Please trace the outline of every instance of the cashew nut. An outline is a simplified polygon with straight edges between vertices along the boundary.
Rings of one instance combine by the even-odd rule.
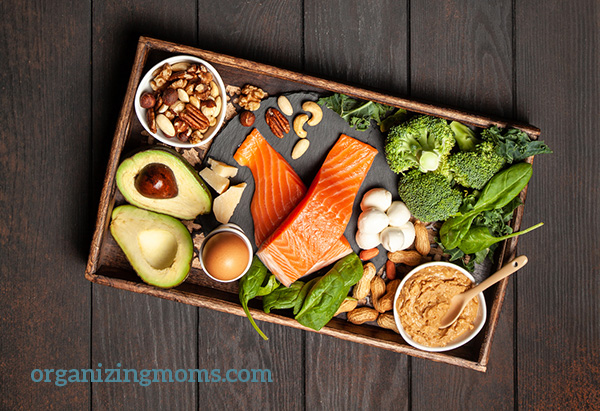
[[[320,123],[322,119],[323,115],[322,110],[318,104],[312,101],[308,101],[302,104],[302,109],[312,114],[312,115],[307,125],[314,126]]]
[[[307,132],[303,129],[304,124],[309,120],[308,115],[304,114],[298,114],[300,115],[296,116],[293,122],[293,128],[295,132],[300,138],[304,138],[307,136]]]

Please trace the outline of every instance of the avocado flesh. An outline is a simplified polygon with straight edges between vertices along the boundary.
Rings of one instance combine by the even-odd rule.
[[[175,151],[165,148],[153,148],[139,152],[123,161],[118,168],[116,175],[116,183],[121,193],[128,202],[138,207],[183,219],[192,219],[201,214],[206,214],[210,212],[212,207],[212,198],[209,190],[202,179],[189,163]],[[170,198],[152,198],[146,197],[139,192],[135,184],[137,175],[148,165],[154,163],[163,164],[173,172],[177,185],[177,195]]]
[[[163,288],[175,287],[184,281],[189,272],[193,255],[193,244],[190,233],[182,223],[173,217],[152,212],[129,205],[114,208],[110,228],[111,233],[125,254],[128,260],[141,279],[148,284]]]

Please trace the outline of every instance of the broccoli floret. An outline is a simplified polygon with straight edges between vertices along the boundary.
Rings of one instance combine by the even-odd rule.
[[[474,131],[468,127],[461,123],[453,120],[450,124],[450,127],[454,133],[455,138],[458,145],[461,151],[473,151],[478,143],[481,141],[477,139]]]
[[[475,151],[465,152],[461,151],[450,156],[447,161],[450,170],[455,181],[459,184],[467,188],[482,189],[492,176],[502,169],[507,162],[501,155],[497,153],[496,144],[490,141],[486,141],[476,145]]]
[[[386,140],[385,149],[386,159],[391,170],[398,173],[417,167],[424,172],[436,170],[440,162],[444,160],[454,146],[455,142],[454,134],[450,127],[444,119],[423,115],[417,115],[401,125],[391,128]]]
[[[452,187],[452,183],[445,177],[437,173],[429,172],[423,173],[418,170],[411,170],[400,178],[398,189],[400,197],[405,203],[415,218],[427,222],[445,220],[457,213],[462,202],[463,196],[459,190]]]

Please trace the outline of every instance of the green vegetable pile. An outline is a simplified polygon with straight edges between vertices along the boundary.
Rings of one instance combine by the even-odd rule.
[[[454,121],[449,123],[441,118],[418,114],[412,116],[404,110],[378,104],[356,100],[340,94],[335,94],[318,101],[335,111],[357,128],[363,130],[369,127],[371,120],[375,121],[383,132],[387,132],[385,143],[385,156],[390,169],[399,175],[398,193],[415,218],[425,222],[444,221],[440,233],[440,244],[450,256],[452,261],[462,262],[470,269],[493,251],[501,241],[537,228],[539,224],[518,233],[513,233],[509,223],[515,210],[521,203],[518,195],[527,184],[531,176],[531,165],[522,161],[531,156],[552,152],[544,142],[532,140],[524,131],[516,129],[504,129],[494,126],[477,132],[462,123]]]
[[[239,297],[241,305],[256,331],[266,340],[266,336],[255,323],[248,309],[248,303],[252,298],[262,296],[264,313],[269,313],[274,309],[292,309],[296,320],[302,325],[318,331],[328,323],[349,293],[351,287],[359,281],[363,273],[363,267],[361,261],[357,255],[353,253],[337,261],[332,268],[324,275],[313,279],[307,282],[297,281],[286,287],[280,284],[273,275],[268,273],[266,266],[255,256],[252,264],[249,270],[240,281]]]

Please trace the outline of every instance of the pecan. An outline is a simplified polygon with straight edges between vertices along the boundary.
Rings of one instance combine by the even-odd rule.
[[[267,124],[275,135],[280,138],[283,138],[283,135],[289,133],[290,129],[290,125],[288,121],[278,109],[270,108],[266,111],[265,118]]]
[[[209,126],[209,121],[207,117],[198,109],[192,104],[188,104],[185,110],[180,113],[180,118],[192,128],[196,130],[206,130]]]

